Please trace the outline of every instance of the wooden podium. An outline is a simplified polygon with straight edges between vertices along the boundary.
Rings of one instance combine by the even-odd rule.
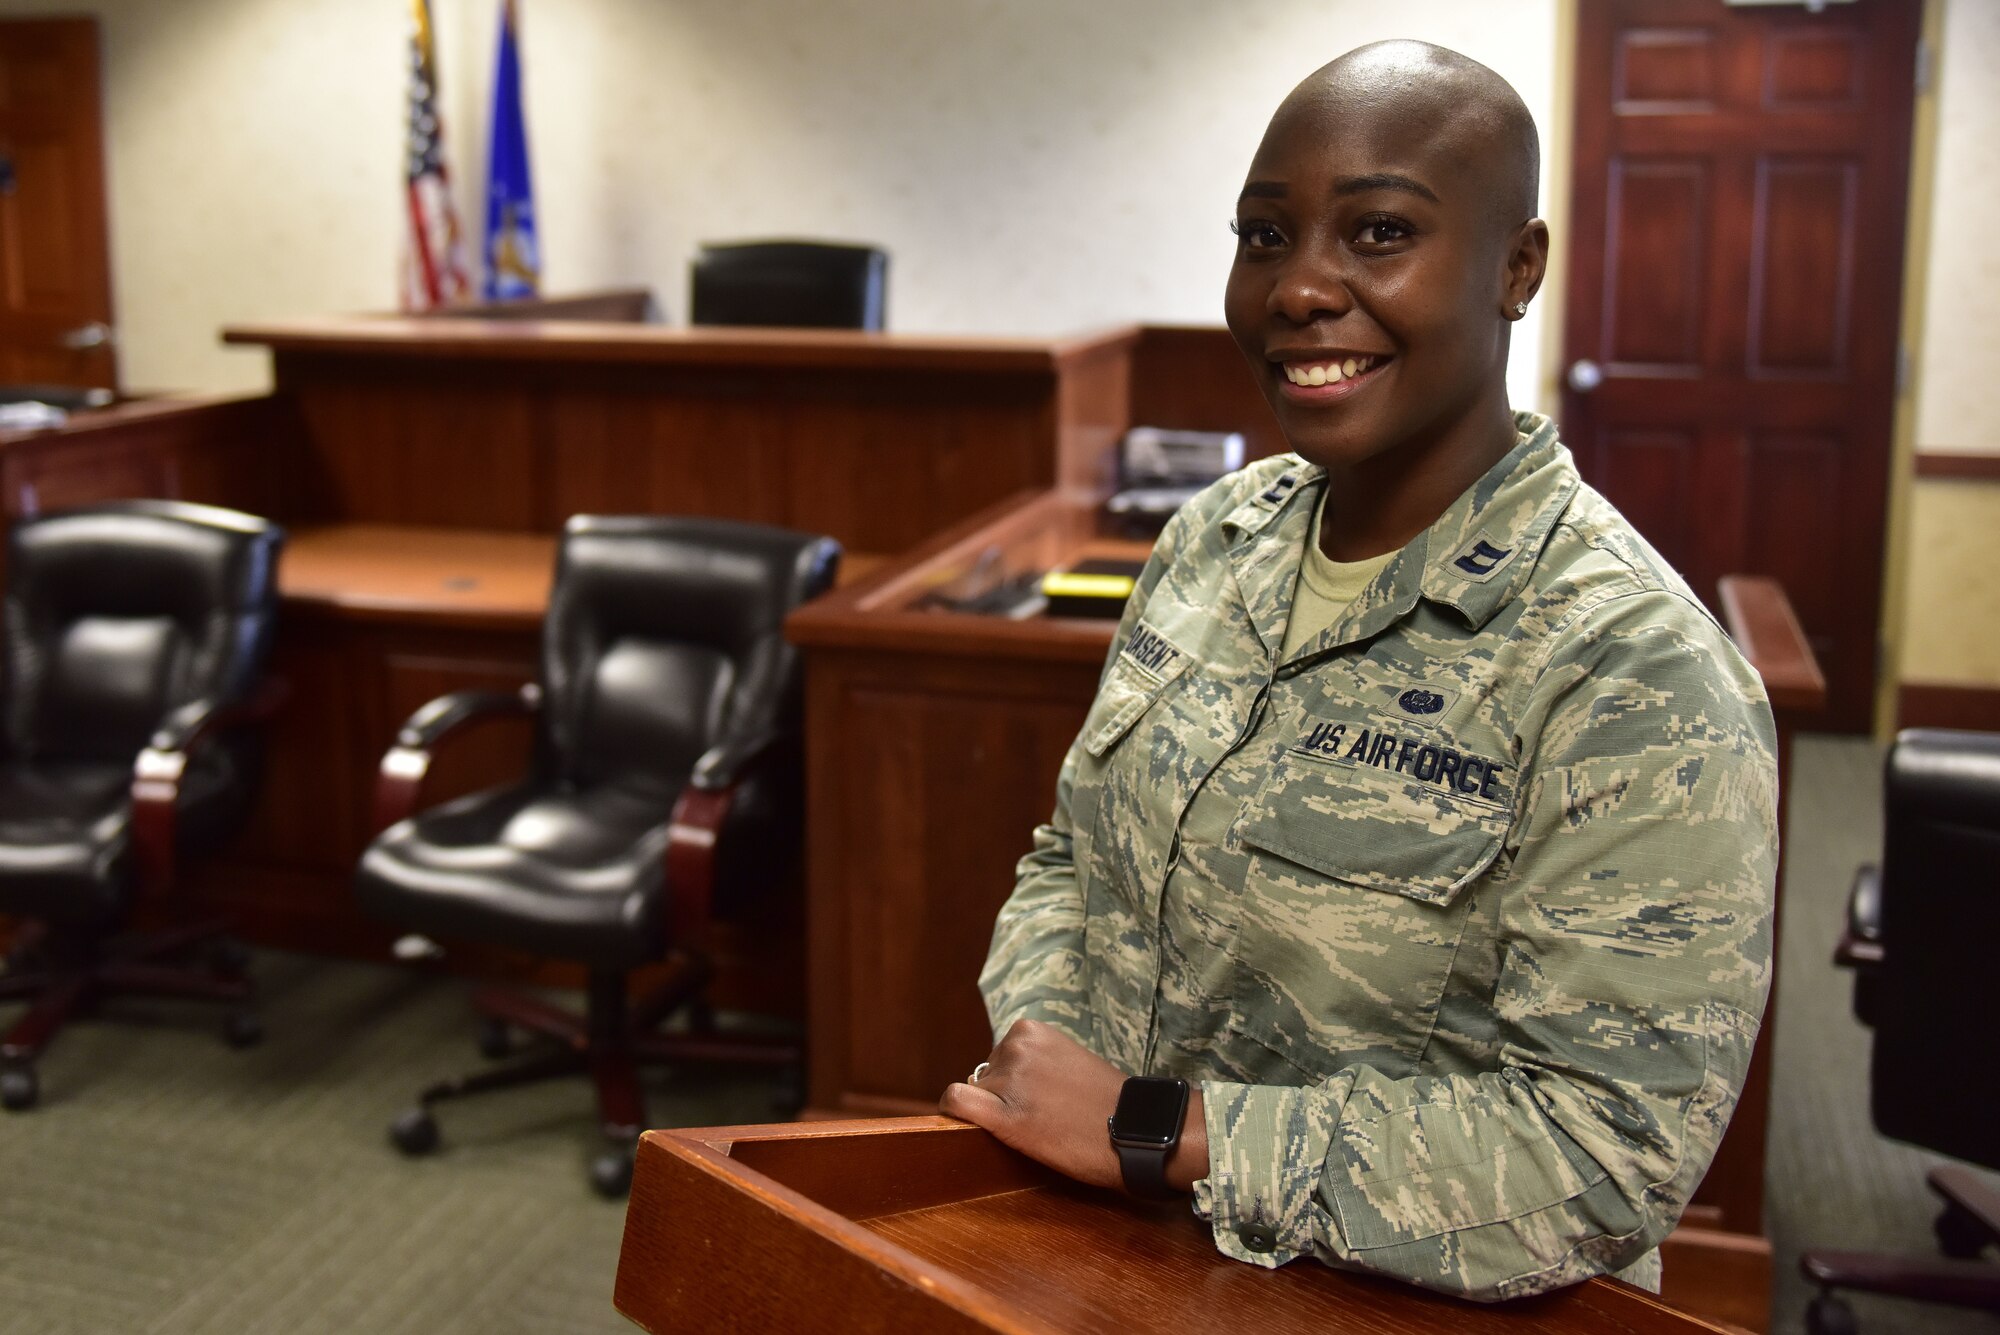
[[[1074,1184],[1010,1150],[979,1128],[941,1117],[909,1118],[649,1132],[641,1142],[616,1284],[616,1308],[648,1331],[983,1332],[1103,1332],[1110,1335],[1216,1330],[1351,1332],[1623,1332],[1726,1332],[1623,1283],[1601,1278],[1541,1297],[1481,1306],[1303,1261],[1269,1272],[1216,1253],[1206,1226],[1182,1203],[1144,1205]]]

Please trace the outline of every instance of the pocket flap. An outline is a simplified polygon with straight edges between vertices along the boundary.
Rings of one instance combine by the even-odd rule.
[[[1283,762],[1254,805],[1240,833],[1246,843],[1317,872],[1355,885],[1443,905],[1491,866],[1503,846],[1508,817],[1457,803],[1424,785],[1306,763]]]
[[[1120,654],[1101,686],[1082,730],[1084,749],[1094,758],[1101,759],[1178,676],[1185,671],[1190,659],[1142,625],[1136,630],[1126,650]],[[1140,645],[1143,636],[1152,648],[1157,668],[1143,664],[1134,655],[1134,646]]]

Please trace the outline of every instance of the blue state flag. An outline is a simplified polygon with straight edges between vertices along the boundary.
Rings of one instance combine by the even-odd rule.
[[[535,296],[538,292],[541,269],[528,150],[520,87],[520,73],[514,0],[502,0],[489,151],[482,296],[491,301]]]

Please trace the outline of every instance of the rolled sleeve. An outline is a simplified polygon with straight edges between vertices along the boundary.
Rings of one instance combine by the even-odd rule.
[[[1195,1185],[1195,1212],[1210,1222],[1217,1248],[1237,1260],[1272,1268],[1322,1249],[1327,1240],[1327,1216],[1317,1199],[1322,1173],[1350,1080],[1344,1076],[1322,1086],[1303,1088],[1206,1082],[1202,1085],[1210,1176]]]

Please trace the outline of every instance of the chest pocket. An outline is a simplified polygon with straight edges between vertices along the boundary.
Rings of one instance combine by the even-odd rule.
[[[1166,646],[1157,669],[1140,664],[1129,651],[1120,655],[1100,688],[1081,735],[1085,751],[1095,759],[1101,759],[1127,733],[1142,714],[1165,692],[1166,688],[1186,670],[1190,659],[1179,651]],[[1133,638],[1152,633],[1142,626]],[[1164,646],[1165,642],[1152,635],[1152,643]]]
[[[1238,833],[1250,855],[1239,913],[1233,1026],[1238,1032],[1312,1081],[1360,1060],[1395,1078],[1412,1072],[1429,1040],[1473,900],[1469,887],[1493,866],[1500,853],[1510,817],[1503,808],[1454,800],[1415,780],[1371,768],[1316,761],[1288,751],[1246,813]]]

